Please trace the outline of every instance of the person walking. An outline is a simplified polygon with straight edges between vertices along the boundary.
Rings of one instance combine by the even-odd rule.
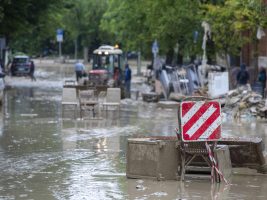
[[[259,73],[258,76],[258,80],[261,84],[262,88],[262,96],[264,97],[265,90],[266,86],[266,71],[264,67],[260,67]]]
[[[131,88],[131,79],[132,75],[131,74],[131,70],[128,64],[126,64],[125,67],[125,96],[126,98],[130,98],[131,97],[130,93],[131,94],[130,92]]]
[[[239,86],[243,86],[247,84],[249,80],[250,76],[249,78],[249,74],[246,68],[246,65],[243,63],[242,65],[241,63],[240,70],[237,74],[236,79],[238,87]]]
[[[78,82],[80,78],[82,78],[83,75],[85,71],[85,67],[84,67],[83,63],[82,63],[78,61],[75,65],[76,80]]]
[[[30,61],[30,76],[32,81],[36,81],[36,79],[34,75],[35,67],[34,61]]]

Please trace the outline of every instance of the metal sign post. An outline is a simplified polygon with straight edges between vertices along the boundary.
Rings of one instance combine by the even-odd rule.
[[[157,41],[158,40],[154,40],[153,44],[152,45],[153,60],[153,64],[154,74],[156,74],[156,70],[155,72],[156,68],[156,61],[157,55],[159,51],[159,47]]]
[[[56,38],[57,36],[57,41],[59,44],[59,58],[61,58],[62,54],[62,47],[61,43],[63,42],[63,29],[57,29],[56,34],[57,32]]]
[[[137,65],[137,74],[138,76],[141,75],[141,53],[142,52],[138,51]]]
[[[152,54],[153,52],[154,59],[154,61],[157,56],[158,51],[159,53],[159,49],[158,45],[157,40],[155,40],[152,45]]]

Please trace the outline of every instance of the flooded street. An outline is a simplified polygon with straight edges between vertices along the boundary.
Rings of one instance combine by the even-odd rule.
[[[71,68],[37,67],[36,76],[37,81],[33,82],[26,78],[14,78],[6,77],[6,90],[3,103],[0,124],[0,200],[19,199],[35,200],[46,199],[50,200],[111,199],[191,199],[266,199],[267,193],[267,176],[256,174],[253,170],[249,170],[249,174],[240,172],[231,176],[230,185],[226,186],[224,183],[212,185],[209,180],[189,180],[184,182],[176,181],[160,181],[127,179],[125,174],[126,168],[126,152],[127,138],[141,136],[175,136],[174,130],[177,126],[177,115],[176,110],[157,108],[156,104],[132,100],[123,100],[120,114],[109,112],[99,119],[75,120],[73,113],[69,112],[62,118],[61,96],[64,78],[74,78]],[[262,137],[266,145],[267,123],[246,120],[236,123],[225,119],[223,126],[223,136],[255,136]]]

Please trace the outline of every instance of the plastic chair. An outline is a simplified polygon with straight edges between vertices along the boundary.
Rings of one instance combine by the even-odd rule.
[[[62,97],[62,114],[64,117],[64,113],[65,107],[74,107],[75,113],[75,118],[77,115],[78,102],[77,100],[76,89],[74,88],[63,88]]]
[[[106,111],[110,109],[108,108],[114,108],[116,110],[120,110],[121,93],[121,89],[119,88],[109,88],[108,87],[106,96],[106,100],[107,101],[103,102],[103,107]]]
[[[93,113],[93,117],[95,117],[96,113],[96,109],[94,108],[98,105],[98,101],[95,95],[95,91],[93,90],[80,90],[79,93],[80,112],[80,118],[83,118],[83,112],[87,112],[85,111],[91,112]]]

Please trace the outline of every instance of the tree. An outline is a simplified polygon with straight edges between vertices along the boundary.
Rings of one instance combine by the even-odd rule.
[[[207,4],[203,7],[206,9],[205,16],[206,20],[211,24],[212,30],[212,39],[214,42],[216,47],[216,51],[221,54],[226,58],[228,54],[234,55],[239,54],[242,46],[248,43],[254,43],[256,56],[257,48],[257,43],[256,32],[258,27],[266,27],[266,9],[263,5],[261,0],[225,0],[224,4],[217,5],[211,4]],[[229,68],[229,62],[228,65]]]
[[[174,47],[177,43],[179,46],[179,53],[181,57],[186,56],[192,56],[198,53],[200,49],[196,45],[194,42],[193,34],[195,31],[202,32],[201,27],[201,20],[199,16],[199,7],[200,5],[198,1],[176,0],[171,0],[167,1],[150,1],[149,7],[152,9],[148,13],[148,24],[150,24],[150,29],[153,37],[158,39],[161,44],[162,52],[168,55],[166,60],[167,64],[172,64],[174,53]]]
[[[129,1],[109,0],[109,7],[102,21],[102,28],[105,30],[110,30],[123,43],[125,48],[134,48],[146,50],[146,54],[151,54],[151,45],[153,40],[156,39],[160,42],[160,51],[165,54],[172,51],[177,42],[179,43],[180,53],[186,54],[192,50],[197,50],[196,45],[194,45],[193,36],[194,31],[200,30],[200,21],[197,16],[198,16],[199,2],[195,1],[178,0],[160,1],[146,0],[148,1],[135,0]]]
[[[130,1],[110,0],[108,3],[108,8],[106,13],[105,13],[101,22],[101,26],[102,30],[109,32],[113,35],[114,42],[121,43],[125,49],[136,49],[140,50],[140,49],[144,48],[143,44],[147,44],[148,41],[151,42],[151,35],[148,29],[149,26],[146,24],[147,8],[147,1],[135,0]]]
[[[22,0],[18,1],[12,0],[1,0],[0,8],[1,12],[0,16],[0,35],[4,36],[7,39],[9,46],[14,47],[18,50],[25,51],[35,51],[40,48],[41,42],[48,38],[51,34],[55,32],[54,26],[58,24],[58,8],[62,7],[64,0],[52,1],[54,0]]]
[[[77,55],[79,42],[83,46],[84,50],[84,61],[88,61],[88,47],[95,46],[94,44],[99,44],[100,36],[101,36],[101,32],[99,28],[100,22],[104,13],[106,10],[106,0],[101,0],[97,1],[93,0],[76,0],[70,5],[68,10],[64,16],[64,25],[66,30],[70,33],[69,35],[75,42],[75,57],[77,60]]]

